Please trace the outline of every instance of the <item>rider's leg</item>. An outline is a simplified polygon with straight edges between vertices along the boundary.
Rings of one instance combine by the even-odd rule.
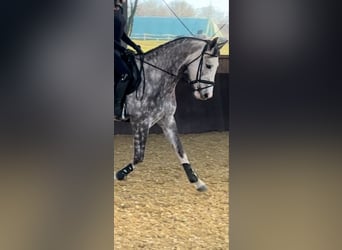
[[[114,94],[114,111],[115,119],[120,120],[124,119],[123,118],[122,115],[123,103],[126,91],[127,88],[130,81],[130,78],[128,74],[123,74],[117,84]]]
[[[128,68],[121,58],[116,52],[114,55],[114,61],[115,73],[120,75],[118,82],[115,82],[114,97],[114,118],[117,120],[125,120],[125,117],[123,117],[122,112],[124,99],[126,91],[126,90],[131,79],[130,77]]]

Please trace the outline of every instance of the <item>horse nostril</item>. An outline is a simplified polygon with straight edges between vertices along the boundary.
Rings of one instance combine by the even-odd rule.
[[[204,98],[208,98],[209,94],[208,96],[208,93],[205,93],[204,96]]]

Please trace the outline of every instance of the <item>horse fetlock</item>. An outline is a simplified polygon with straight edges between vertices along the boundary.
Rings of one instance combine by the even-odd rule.
[[[198,182],[198,177],[196,173],[195,173],[191,167],[192,166],[188,163],[184,163],[182,164],[187,176],[190,183],[194,183]]]
[[[116,179],[118,180],[122,180],[126,179],[127,175],[133,171],[134,169],[134,168],[132,164],[128,164],[127,166],[120,170],[116,173]]]
[[[134,158],[133,164],[136,165],[143,162],[143,158],[136,158],[135,160]]]

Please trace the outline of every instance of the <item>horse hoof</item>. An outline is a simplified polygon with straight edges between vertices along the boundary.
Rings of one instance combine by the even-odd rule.
[[[115,179],[118,180],[120,180],[121,181],[126,179],[127,178],[127,174],[126,176],[122,171],[118,171],[115,175]]]
[[[197,191],[202,192],[204,192],[208,190],[207,186],[205,185],[203,185],[199,187],[198,186]]]
[[[194,185],[197,191],[202,192],[204,192],[208,190],[206,185],[203,181],[202,182],[199,178],[198,181],[194,183]]]

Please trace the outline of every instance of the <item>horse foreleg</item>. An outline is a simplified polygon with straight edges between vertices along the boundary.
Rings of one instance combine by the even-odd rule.
[[[186,154],[183,148],[180,138],[179,138],[177,126],[174,117],[169,117],[171,118],[161,120],[158,124],[162,129],[165,136],[172,145],[183,167],[188,179],[190,183],[194,184],[197,190],[200,191],[206,191],[207,187],[205,183],[200,179],[198,177],[197,173],[193,170]]]
[[[148,131],[148,125],[142,125],[138,126],[133,126],[134,136],[134,153],[133,162],[129,164],[117,172],[116,171],[115,178],[118,180],[123,180],[127,178],[128,174],[132,172],[135,168],[137,164],[143,161],[144,157],[146,143],[147,139]]]

